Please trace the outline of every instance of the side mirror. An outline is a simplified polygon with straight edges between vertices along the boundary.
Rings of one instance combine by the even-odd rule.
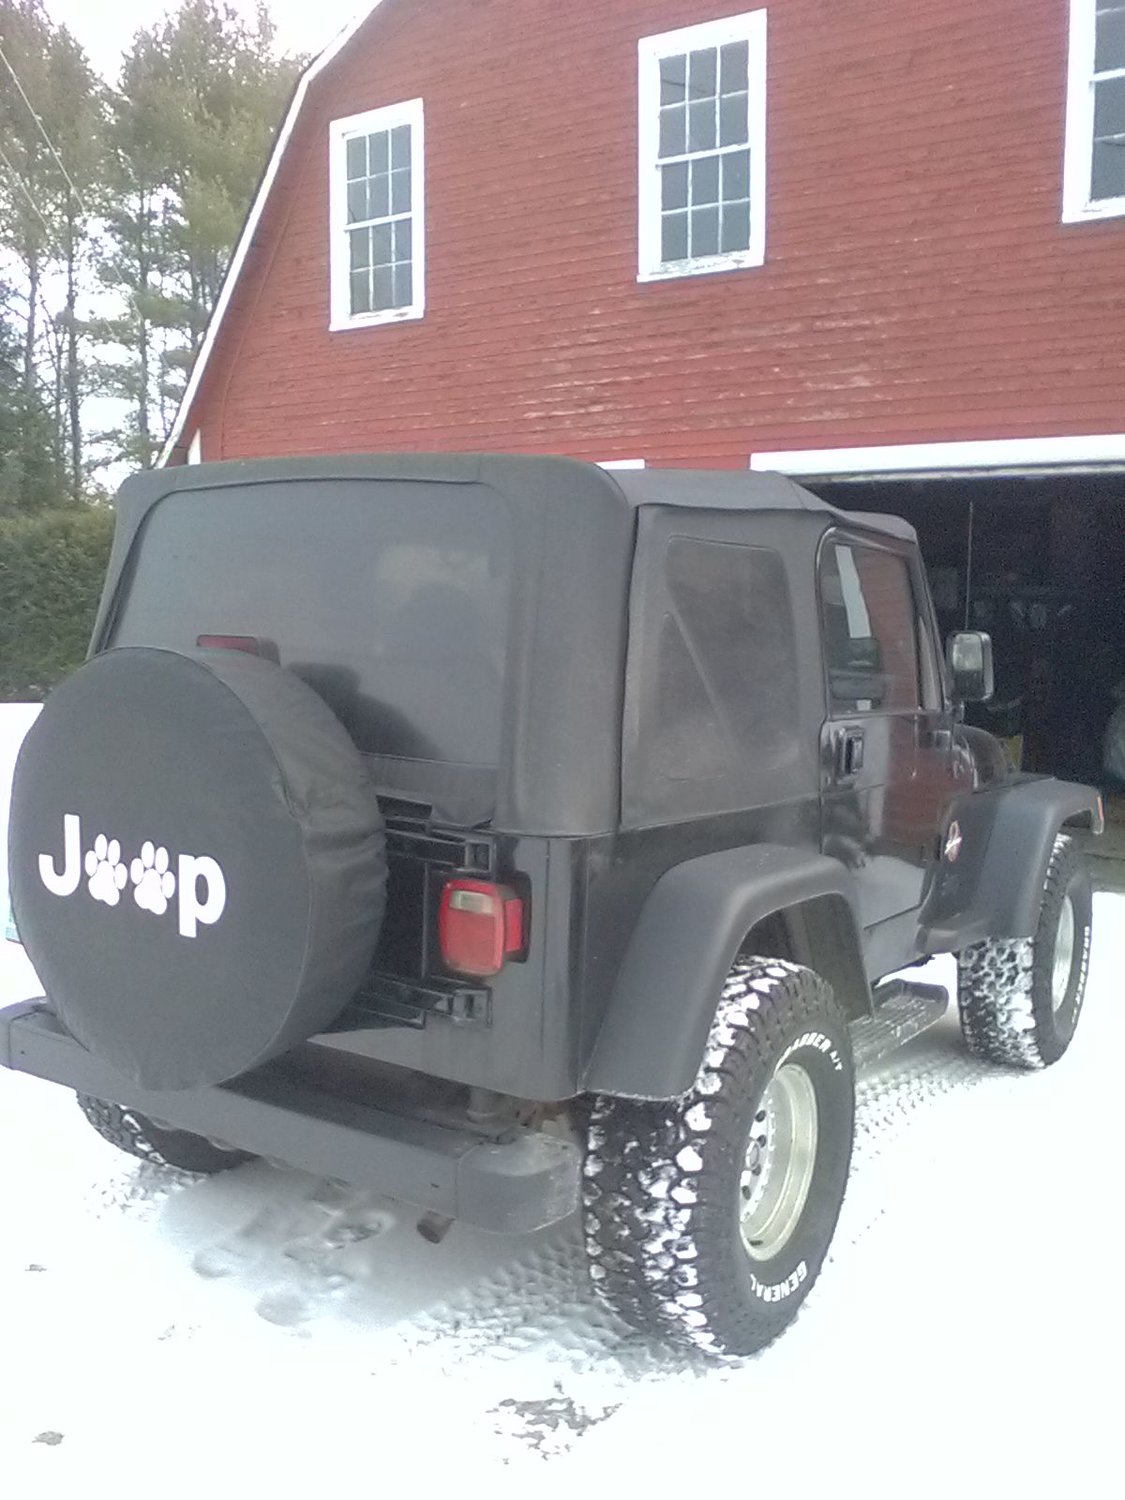
[[[991,636],[982,632],[961,632],[950,636],[947,645],[947,660],[952,678],[954,699],[961,703],[982,703],[992,698],[994,690],[994,674]]]

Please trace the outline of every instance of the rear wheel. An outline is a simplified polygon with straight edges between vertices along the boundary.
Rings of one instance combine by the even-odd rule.
[[[700,1071],[690,1092],[678,1101],[645,1103],[600,1097],[590,1119],[583,1197],[591,1279],[601,1300],[637,1329],[721,1355],[748,1355],[774,1339],[792,1321],[820,1270],[839,1216],[850,1159],[854,1113],[854,1079],[847,1024],[827,985],[810,971],[779,960],[757,958],[736,962],[722,993]]]
[[[193,1133],[162,1127],[135,1110],[79,1094],[78,1103],[86,1118],[102,1138],[119,1149],[147,1162],[204,1175],[211,1175],[232,1168],[252,1159],[247,1153],[219,1146]]]
[[[1074,1036],[1085,994],[1092,926],[1092,895],[1089,875],[1070,838],[1063,833],[1055,841],[1048,869],[1035,933],[1029,939],[993,940],[971,946],[958,956],[961,1031],[971,1052],[990,1061],[1026,1069],[1040,1069],[1061,1058]]]

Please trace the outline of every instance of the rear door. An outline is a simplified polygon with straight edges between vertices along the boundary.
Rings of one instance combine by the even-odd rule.
[[[912,550],[881,539],[841,531],[828,534],[821,546],[818,568],[828,711],[822,734],[822,847],[849,866],[856,877],[863,926],[869,928],[919,906],[951,788],[949,738],[941,734],[940,678],[919,625],[923,622]]]

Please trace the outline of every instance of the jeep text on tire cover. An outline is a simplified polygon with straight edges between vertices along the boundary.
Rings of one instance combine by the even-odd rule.
[[[78,893],[86,875],[85,888],[93,899],[111,907],[118,906],[131,880],[133,900],[140,909],[162,917],[178,891],[179,934],[194,939],[200,925],[215,925],[222,916],[227,900],[226,880],[220,864],[208,856],[181,854],[177,857],[178,875],[171,872],[169,851],[147,839],[129,864],[119,842],[99,832],[84,857],[80,817],[69,813],[63,815],[63,858],[61,868],[55,856],[39,854],[38,868],[44,888],[62,899]]]

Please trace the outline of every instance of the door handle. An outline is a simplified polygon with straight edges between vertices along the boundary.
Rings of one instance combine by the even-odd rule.
[[[839,777],[853,777],[862,769],[864,761],[864,731],[859,728],[850,728],[839,732],[836,741],[836,772]]]

